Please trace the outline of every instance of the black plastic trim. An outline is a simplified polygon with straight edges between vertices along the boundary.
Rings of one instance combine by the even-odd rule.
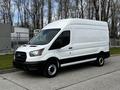
[[[31,71],[32,70],[38,70],[42,69],[45,64],[46,61],[42,61],[32,62],[23,62],[13,61],[13,66],[16,68],[23,70]]]
[[[88,59],[97,58],[98,57],[100,53],[95,53],[97,54],[93,54],[81,56],[69,58],[63,59],[60,60],[60,64],[63,64],[73,62],[80,61]],[[103,54],[104,58],[106,58],[110,57],[110,52],[104,52],[104,56]]]

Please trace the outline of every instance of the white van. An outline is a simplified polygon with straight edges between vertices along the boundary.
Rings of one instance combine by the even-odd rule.
[[[29,42],[29,43],[20,47],[16,50],[14,59],[13,64],[16,68],[20,68],[21,69],[30,71],[31,70],[41,70],[45,76],[50,77],[52,77],[56,75],[59,68],[62,67],[75,64],[88,62],[93,61],[98,65],[101,66],[105,65],[104,64],[104,59],[109,57],[110,56],[109,49],[109,35],[108,24],[105,22],[92,20],[78,19],[62,19],[64,20],[59,20],[49,24],[42,29],[39,34],[32,38]]]

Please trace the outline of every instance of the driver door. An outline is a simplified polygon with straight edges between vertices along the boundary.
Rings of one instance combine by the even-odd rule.
[[[58,37],[52,45],[50,49],[50,50],[54,50],[55,54],[57,54],[57,57],[58,55],[60,59],[62,59],[69,58],[70,56],[71,51],[70,44],[70,32],[68,29],[67,31],[63,31]]]

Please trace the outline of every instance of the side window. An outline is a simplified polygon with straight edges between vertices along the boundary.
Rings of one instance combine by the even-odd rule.
[[[58,49],[63,47],[69,44],[70,42],[70,31],[65,31],[61,33],[55,41],[50,48],[50,50],[54,49]]]

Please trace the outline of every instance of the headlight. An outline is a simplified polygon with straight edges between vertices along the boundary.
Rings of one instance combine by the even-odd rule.
[[[42,53],[44,49],[42,49],[38,50],[32,51],[29,53],[31,57],[35,56],[39,56],[43,54]]]

